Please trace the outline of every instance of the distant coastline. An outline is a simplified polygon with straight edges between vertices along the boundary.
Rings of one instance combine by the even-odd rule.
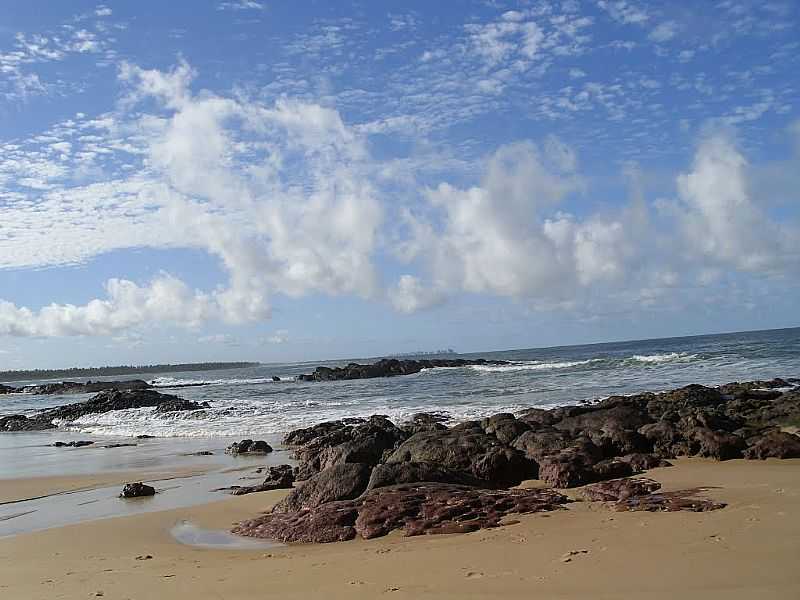
[[[0,381],[16,381],[34,379],[40,380],[45,379],[77,378],[97,376],[111,376],[152,373],[204,371],[234,369],[258,366],[261,363],[253,362],[208,362],[204,363],[166,364],[131,366],[113,366],[82,368],[22,370],[16,371],[0,371]]]

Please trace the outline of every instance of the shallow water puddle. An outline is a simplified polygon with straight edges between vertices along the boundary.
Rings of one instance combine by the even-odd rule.
[[[193,506],[223,498],[223,494],[211,490],[239,483],[235,475],[218,472],[150,481],[155,486],[158,493],[152,497],[124,499],[117,497],[123,485],[68,491],[40,497],[0,504],[0,538],[88,521]]]
[[[183,520],[176,524],[170,531],[171,535],[180,543],[201,548],[255,550],[275,548],[285,546],[281,543],[255,539],[238,536],[224,530],[203,529],[188,521]]]

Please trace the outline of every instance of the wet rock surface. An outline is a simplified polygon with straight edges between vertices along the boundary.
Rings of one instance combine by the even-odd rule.
[[[294,468],[290,465],[279,465],[268,468],[266,477],[262,483],[251,486],[233,486],[229,488],[222,488],[226,491],[230,491],[231,495],[244,495],[252,493],[292,488],[295,480],[294,473]]]
[[[673,512],[680,511],[703,512],[725,508],[726,504],[700,496],[700,494],[706,492],[708,488],[694,488],[692,489],[630,496],[621,500],[615,504],[615,510],[620,511]]]
[[[95,393],[110,390],[143,390],[153,387],[143,380],[123,380],[125,381],[91,382],[93,381],[81,382],[75,382],[67,381],[25,386],[18,388],[0,385],[0,393],[22,393],[42,395],[56,395],[90,393]]]
[[[777,380],[739,383],[712,388],[695,384],[667,392],[611,397],[597,403],[547,409],[531,408],[516,415],[504,413],[447,427],[441,415],[420,413],[398,427],[384,416],[337,420],[294,431],[285,437],[299,463],[295,475],[301,482],[271,513],[239,525],[234,532],[285,541],[322,542],[377,536],[399,528],[407,534],[464,532],[498,525],[505,515],[551,509],[564,503],[554,490],[504,489],[537,477],[553,488],[586,487],[580,492],[586,499],[613,502],[616,510],[636,511],[715,510],[725,505],[702,496],[704,489],[662,492],[652,479],[629,477],[647,470],[669,466],[668,457],[699,456],[717,460],[800,457],[800,437],[779,429],[800,419],[800,394],[795,381]]]
[[[413,360],[383,359],[371,364],[351,363],[343,367],[317,367],[313,373],[300,375],[296,378],[300,381],[334,381],[386,377],[415,374],[425,369],[441,367],[460,367],[474,365],[500,365],[509,364],[505,361],[497,361],[482,359],[447,359]]]
[[[314,510],[305,509],[291,513],[272,513],[237,525],[232,532],[242,535],[279,540],[285,542],[327,542],[348,540],[360,536],[367,539],[383,536],[394,530],[401,530],[408,536],[427,534],[462,533],[498,526],[506,515],[558,510],[567,502],[567,498],[551,490],[488,490],[442,483],[419,483],[398,485],[374,490],[354,500],[327,503]]]
[[[154,488],[141,482],[134,483],[129,483],[124,486],[120,494],[120,498],[133,498],[153,496],[156,492]]]
[[[51,445],[55,447],[72,447],[76,448],[88,446],[92,445],[96,442],[85,440],[81,440],[77,441],[73,441],[67,442],[57,441]]]

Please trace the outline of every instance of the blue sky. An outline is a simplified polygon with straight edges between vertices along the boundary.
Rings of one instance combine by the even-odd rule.
[[[230,359],[277,361],[362,356],[452,347],[463,352],[797,325],[800,163],[800,7],[793,1],[652,2],[643,0],[384,2],[257,1],[60,3],[0,2],[0,368]]]

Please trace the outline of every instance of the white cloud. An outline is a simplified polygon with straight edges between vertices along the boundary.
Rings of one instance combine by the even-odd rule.
[[[644,9],[635,2],[628,0],[598,0],[598,6],[608,12],[613,19],[623,24],[642,24],[648,21],[650,17]]]
[[[95,10],[95,15],[99,17],[104,17],[111,16],[113,11],[108,6],[102,5],[98,5]]]
[[[666,42],[674,38],[678,31],[678,24],[674,21],[666,21],[661,23],[652,30],[648,36],[649,39],[655,42],[660,43]]]
[[[222,2],[217,5],[217,10],[224,11],[229,10],[233,11],[256,10],[262,10],[266,7],[262,2],[258,2],[254,0],[238,0],[234,1]]]
[[[283,344],[289,342],[289,331],[285,329],[281,329],[275,331],[272,335],[268,336],[265,341],[271,344]]]
[[[685,243],[694,257],[701,256],[723,266],[745,271],[767,272],[783,270],[788,267],[796,268],[800,255],[800,232],[796,227],[771,220],[763,211],[753,194],[747,175],[747,162],[727,133],[717,133],[703,140],[697,150],[692,171],[678,177],[680,204],[675,210],[685,235]]]
[[[124,279],[110,279],[106,285],[107,298],[93,300],[83,306],[51,304],[35,311],[0,300],[0,335],[46,337],[80,335],[107,335],[136,326],[160,322],[168,322],[194,327],[209,319],[216,310],[212,298],[200,292],[193,292],[182,282],[168,275],[160,275],[144,288]]]

